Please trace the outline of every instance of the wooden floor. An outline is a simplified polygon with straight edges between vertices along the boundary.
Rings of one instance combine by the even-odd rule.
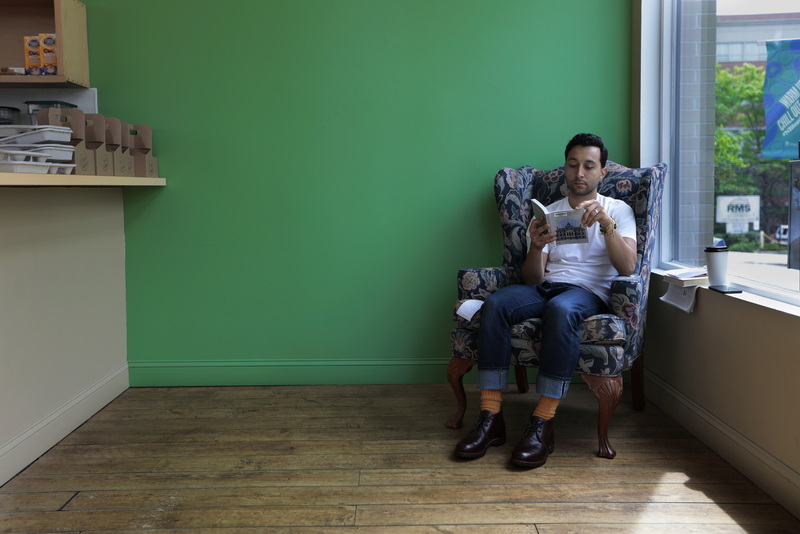
[[[619,454],[613,461],[596,457],[595,402],[583,385],[575,384],[557,413],[555,452],[544,467],[530,471],[512,468],[507,460],[527,420],[536,394],[506,393],[503,405],[510,434],[506,445],[491,450],[482,460],[458,461],[452,455],[452,447],[468,429],[450,430],[443,425],[454,409],[454,399],[447,385],[405,386],[327,386],[130,389],[0,489],[0,533],[60,532],[246,534],[269,532],[535,533],[548,534],[613,532],[702,533],[799,533],[800,522],[651,404],[643,413],[632,410],[626,393],[612,423],[610,437]],[[470,390],[469,424],[476,418],[477,395]]]

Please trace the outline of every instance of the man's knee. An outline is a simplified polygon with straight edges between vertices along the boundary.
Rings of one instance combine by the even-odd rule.
[[[521,300],[525,298],[526,292],[524,286],[513,285],[502,288],[488,297],[485,302],[482,308],[482,313],[498,313],[505,314],[519,306]]]

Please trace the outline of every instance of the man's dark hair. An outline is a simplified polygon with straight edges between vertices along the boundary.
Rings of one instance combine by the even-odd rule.
[[[567,145],[565,151],[565,160],[566,160],[571,149],[576,146],[597,147],[600,149],[601,157],[601,166],[605,168],[608,157],[608,151],[604,144],[602,138],[596,135],[588,133],[581,133],[574,136]]]

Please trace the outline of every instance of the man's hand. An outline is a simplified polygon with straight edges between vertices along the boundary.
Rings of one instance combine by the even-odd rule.
[[[577,205],[575,209],[584,209],[585,211],[582,221],[583,224],[588,227],[592,226],[596,221],[603,227],[608,226],[614,223],[613,218],[606,212],[601,204],[596,200],[587,200]]]
[[[605,241],[606,250],[610,261],[620,275],[629,276],[635,271],[637,263],[636,241],[628,237],[623,238],[616,230],[616,224],[614,220],[597,200],[587,200],[577,205],[576,209],[584,208],[585,212],[581,221],[588,227],[595,223],[600,224],[600,232]]]
[[[538,251],[542,251],[547,244],[556,240],[556,232],[548,232],[550,225],[546,223],[546,219],[542,218],[543,219],[534,219],[529,227],[530,231],[531,245],[532,248],[536,248]]]
[[[522,276],[524,283],[530,285],[535,284],[539,284],[543,281],[548,255],[543,252],[545,245],[555,241],[556,236],[556,232],[549,232],[550,225],[546,223],[546,218],[533,220],[529,227],[529,235],[531,239],[531,243],[524,263],[522,267]]]

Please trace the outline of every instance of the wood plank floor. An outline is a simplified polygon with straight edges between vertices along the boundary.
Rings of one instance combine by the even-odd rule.
[[[468,429],[450,430],[443,425],[454,409],[454,399],[448,385],[396,386],[326,386],[130,389],[0,489],[0,533],[50,533],[54,532],[248,534],[267,532],[490,533],[529,533],[552,534],[613,532],[704,533],[800,533],[800,522],[651,404],[642,413],[632,410],[627,393],[613,419],[610,437],[619,454],[613,461],[596,457],[596,402],[583,385],[575,384],[556,417],[556,450],[542,469],[518,470],[507,463],[535,400],[535,394],[506,393],[503,403],[510,436],[506,445],[491,450],[483,459],[461,462],[452,456],[452,447]],[[470,386],[467,424],[477,416],[477,393]]]

